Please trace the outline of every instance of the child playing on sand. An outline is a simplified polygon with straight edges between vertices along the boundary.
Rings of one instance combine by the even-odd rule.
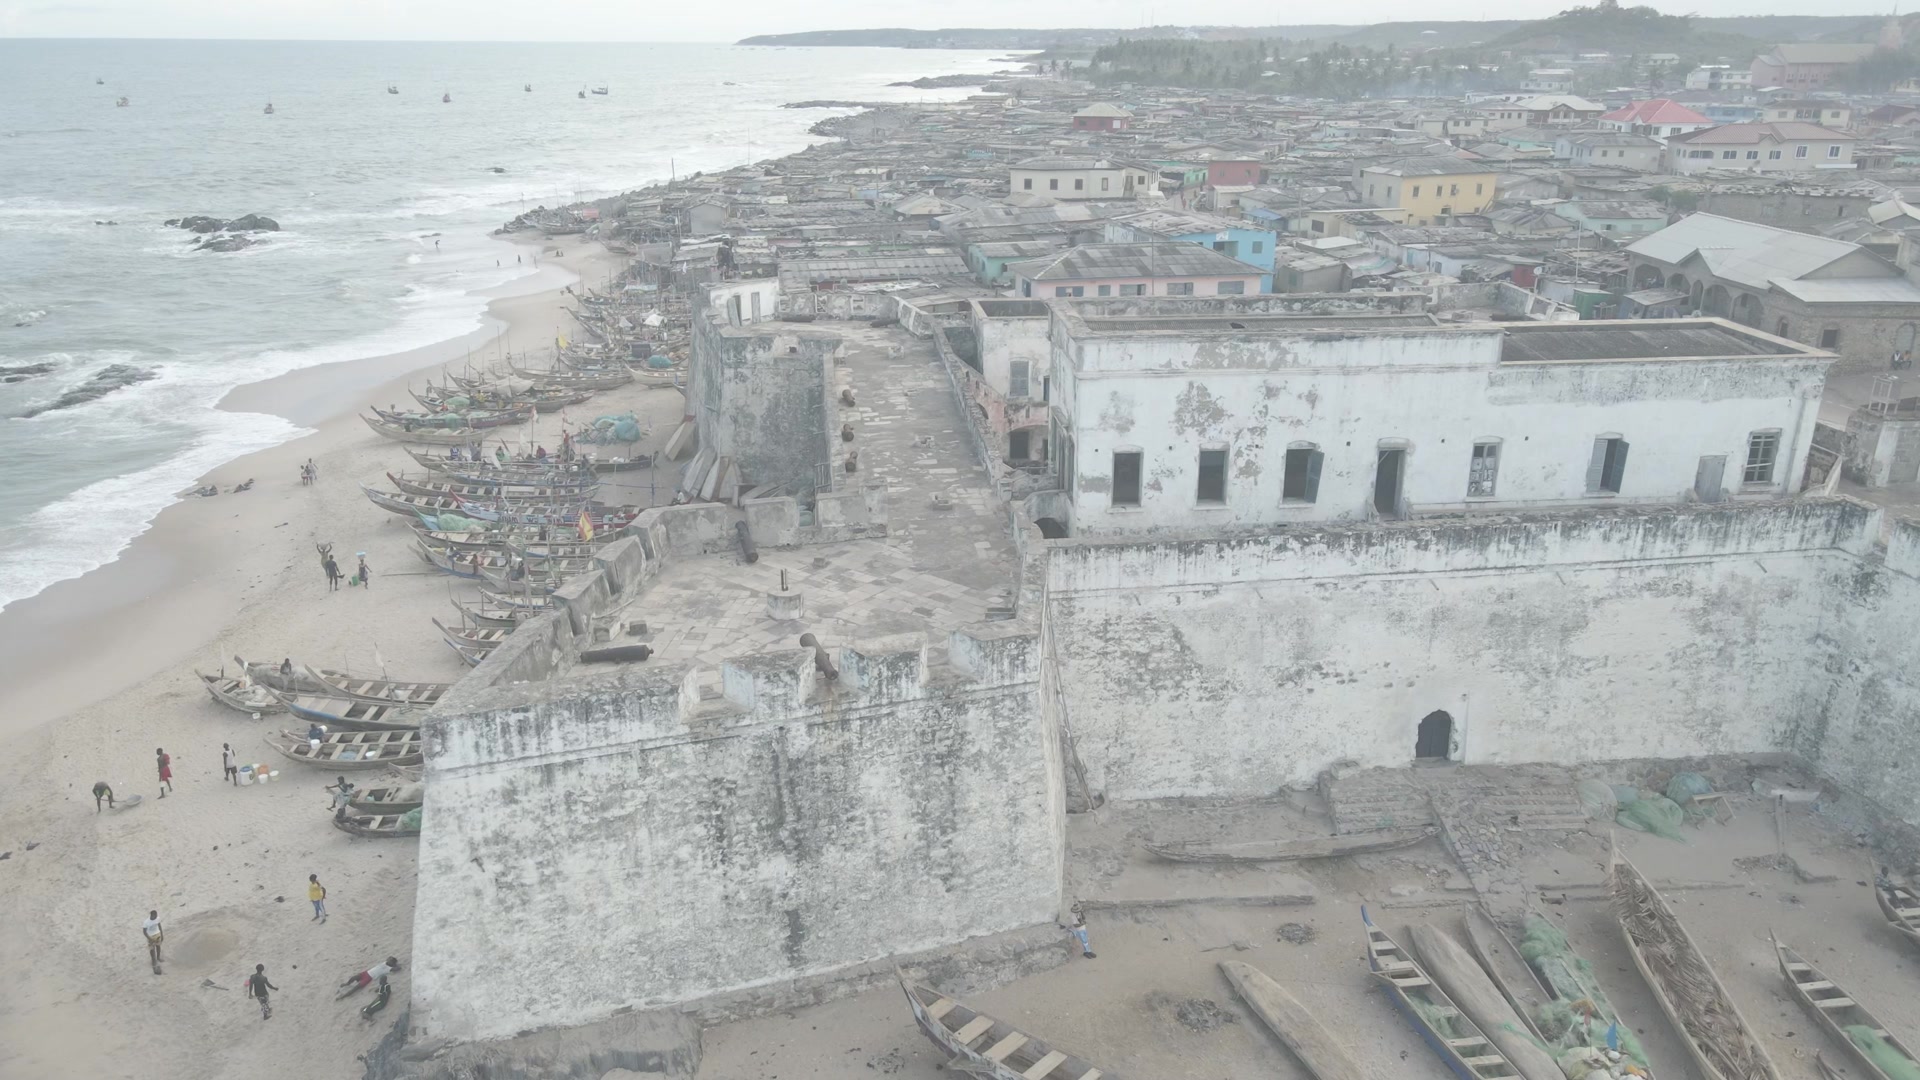
[[[172,789],[171,779],[170,756],[160,748],[156,748],[156,758],[159,781],[162,787],[160,797],[164,798]]]

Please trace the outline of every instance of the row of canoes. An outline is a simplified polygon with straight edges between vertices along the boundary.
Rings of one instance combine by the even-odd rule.
[[[1369,970],[1416,1031],[1460,1080],[1555,1080],[1562,1069],[1534,1028],[1524,999],[1545,991],[1533,977],[1502,970],[1489,953],[1513,948],[1489,919],[1477,929],[1471,915],[1466,927],[1475,952],[1464,971],[1459,958],[1428,938],[1421,957],[1410,954],[1363,911]],[[1627,949],[1705,1080],[1778,1080],[1779,1075],[1753,1030],[1666,901],[1617,850],[1609,864],[1609,885]],[[1077,1080],[1114,1075],[938,991],[900,978],[914,1021],[959,1071],[996,1080]],[[1802,954],[1775,940],[1776,963],[1791,996],[1870,1078],[1904,1080],[1920,1071],[1920,1057],[1873,1013]],[[1222,962],[1222,972],[1249,1006],[1317,1080],[1371,1080],[1340,1039],[1273,979],[1242,961]],[[1900,934],[1920,943],[1920,895],[1881,880],[1874,891],[1889,922]],[[1601,1071],[1622,1064],[1617,1053],[1594,1062]],[[1835,1075],[1821,1060],[1822,1074]],[[1509,1018],[1517,1014],[1525,1030]]]

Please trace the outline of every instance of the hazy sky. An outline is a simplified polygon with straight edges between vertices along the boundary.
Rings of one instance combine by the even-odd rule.
[[[1456,6],[1401,0],[1358,0],[1336,4],[1262,4],[1236,0],[1195,0],[1151,4],[1097,0],[965,0],[936,3],[871,0],[736,0],[732,3],[662,3],[657,0],[564,0],[557,3],[497,0],[0,0],[0,36],[492,40],[730,41],[755,33],[884,26],[935,28],[945,26],[1138,26],[1156,23],[1257,25],[1316,21],[1349,23],[1418,19],[1539,18],[1565,7],[1573,1],[1475,0]],[[1847,0],[1829,6],[1796,0],[1691,0],[1670,9],[1707,15],[1864,13],[1868,6]]]

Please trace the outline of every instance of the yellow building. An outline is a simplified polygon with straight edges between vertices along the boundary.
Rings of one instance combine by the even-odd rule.
[[[1441,224],[1458,215],[1483,213],[1494,201],[1496,194],[1495,174],[1486,163],[1439,156],[1407,158],[1362,168],[1358,183],[1362,201],[1376,207],[1405,209],[1410,224],[1423,225]]]

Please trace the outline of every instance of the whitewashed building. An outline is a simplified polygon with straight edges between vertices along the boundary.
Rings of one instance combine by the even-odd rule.
[[[1068,157],[1036,157],[1020,161],[1009,168],[1009,193],[1014,196],[1048,198],[1058,201],[1127,199],[1157,197],[1157,171],[1149,167],[1107,159]]]
[[[1716,319],[1617,322],[1442,324],[1426,313],[1379,313],[1285,316],[1216,301],[1214,306],[1148,301],[1125,305],[1053,305],[1050,324],[1052,437],[1071,509],[1073,535],[1217,534],[1297,523],[1401,518],[1434,513],[1781,497],[1798,492],[1830,353]]]

